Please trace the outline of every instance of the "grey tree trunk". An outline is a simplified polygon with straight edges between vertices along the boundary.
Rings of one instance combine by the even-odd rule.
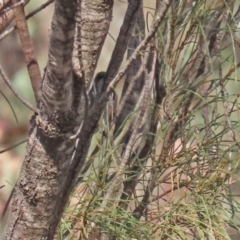
[[[92,49],[96,50],[100,52],[110,24],[113,1],[77,1],[61,0],[55,2],[55,9],[53,17],[50,38],[49,57],[42,85],[42,97],[38,103],[38,113],[33,116],[31,120],[31,129],[29,133],[29,139],[26,156],[21,171],[20,176],[14,191],[13,200],[13,205],[8,225],[3,239],[53,239],[54,235],[77,176],[76,167],[81,170],[81,163],[72,160],[76,139],[70,139],[76,132],[85,117],[85,111],[86,99],[84,99],[85,84],[84,76],[89,70],[84,64],[81,69],[82,77],[78,76],[73,69],[73,56],[74,40],[76,25],[77,10],[82,9],[89,14],[81,16],[81,25],[79,28],[81,32],[81,51],[82,56],[78,58],[83,62],[91,56],[91,62],[97,62],[99,54],[92,53]],[[86,157],[88,147],[97,124],[93,122],[93,125],[85,127],[85,134],[88,133],[88,137],[84,136],[79,140],[83,146],[80,154],[83,159]],[[99,31],[91,33],[91,38],[100,42],[93,42],[89,46],[89,37],[87,34],[94,25]],[[91,67],[91,72],[94,72],[96,64]],[[84,49],[84,54],[82,54],[82,49]]]

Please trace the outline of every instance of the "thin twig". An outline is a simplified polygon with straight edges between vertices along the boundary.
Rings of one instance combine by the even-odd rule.
[[[37,8],[31,12],[26,16],[26,20],[27,20],[45,8],[49,5],[54,2],[54,0],[50,0],[48,1],[40,6],[40,7]],[[12,27],[7,30],[0,35],[0,41],[2,40],[10,34],[15,30],[17,29],[16,25]]]
[[[16,114],[10,102],[3,92],[0,90],[0,92],[4,98],[6,100],[12,111],[17,124],[18,124],[18,119]]]
[[[24,6],[22,5],[18,5],[20,6],[17,6],[13,9],[14,13],[19,36],[21,41],[22,49],[22,50],[24,54],[28,72],[30,78],[36,101],[40,100],[41,94],[41,85],[42,79],[40,69],[37,60],[35,56],[33,44],[31,40],[30,35],[28,28],[27,22],[25,17]],[[11,0],[13,4],[17,4],[18,0]]]
[[[10,147],[0,151],[0,155],[1,154],[10,150],[28,141],[29,140],[24,140]]]
[[[11,90],[20,101],[31,110],[36,113],[38,113],[37,109],[23,98],[17,91],[13,86],[11,82],[8,78],[4,71],[3,70],[1,66],[0,67],[0,74],[5,82]]]
[[[22,0],[14,4],[9,7],[6,8],[1,11],[0,10],[0,15],[1,15],[9,11],[18,6],[22,4],[24,5],[24,0]]]
[[[47,7],[48,6],[52,3],[54,2],[54,0],[50,0],[46,2],[31,12],[26,16],[26,20],[27,20],[36,14],[40,11]]]
[[[159,27],[159,26],[164,18],[172,1],[170,0],[165,0],[162,4],[161,12],[158,15],[149,33],[146,37],[139,45],[133,53],[132,55],[126,63],[124,67],[123,68],[112,81],[109,85],[107,89],[107,93],[110,93],[114,88],[116,85],[122,78],[132,63],[140,53],[147,45],[153,37],[157,31]]]
[[[2,33],[10,24],[14,18],[14,12],[13,10],[16,6],[17,5],[24,5],[24,6],[28,4],[30,0],[20,0],[17,3],[15,6],[15,4],[12,5],[10,0],[3,0],[5,1],[0,1],[0,8],[1,12],[0,17],[0,33]]]
[[[129,140],[124,153],[121,157],[121,163],[118,168],[118,172],[117,172],[114,180],[112,183],[112,188],[109,188],[108,192],[107,192],[103,202],[101,206],[103,209],[106,205],[108,200],[113,198],[116,199],[120,198],[122,189],[119,187],[118,191],[114,188],[120,183],[123,182],[124,178],[124,169],[126,166],[131,156],[131,154],[135,152],[136,148],[140,146],[140,143],[136,144],[137,137],[139,130],[139,128],[142,124],[142,122],[147,113],[147,110],[149,102],[150,93],[151,85],[153,81],[154,77],[153,76],[153,72],[148,74],[145,70],[146,80],[145,85],[143,90],[142,91],[138,101],[135,109],[140,109],[140,110],[137,116],[134,120],[132,131],[132,133]],[[155,57],[155,61],[153,61],[153,66],[155,66],[156,62],[156,55]]]
[[[15,187],[14,187],[11,192],[9,197],[8,198],[8,199],[2,213],[1,220],[3,219],[6,213],[11,200],[12,199]]]
[[[9,205],[12,198],[15,187],[12,189],[12,190],[10,195],[4,208],[2,214],[1,219],[3,219],[5,215]],[[1,154],[14,148],[28,141],[29,140],[24,140],[8,148],[1,151],[0,150],[0,154]],[[5,186],[6,185],[4,185],[0,187],[1,188]]]

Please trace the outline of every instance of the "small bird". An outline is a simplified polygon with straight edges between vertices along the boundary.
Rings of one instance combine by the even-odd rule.
[[[96,104],[99,98],[100,98],[104,91],[103,92],[104,83],[105,85],[105,80],[106,72],[98,72],[93,81],[92,86],[89,91],[88,93],[89,103],[89,108],[91,108],[95,102]],[[114,90],[110,95],[106,107],[105,111],[103,113],[103,122],[105,126],[110,125],[111,127],[115,120],[115,113],[117,105],[118,99],[117,93]]]
[[[101,95],[102,94],[105,81],[105,78],[106,72],[102,72],[104,71],[97,73],[92,84],[92,86],[89,91],[88,94],[89,99],[89,103],[90,109],[97,98],[98,99]]]

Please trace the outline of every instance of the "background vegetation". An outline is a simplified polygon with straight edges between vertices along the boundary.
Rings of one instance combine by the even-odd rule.
[[[239,120],[239,71],[240,37],[239,33],[240,1],[185,1],[173,1],[173,2],[156,34],[157,55],[154,61],[160,61],[156,73],[160,80],[161,102],[156,102],[156,85],[152,84],[146,99],[146,105],[142,116],[141,112],[144,106],[137,106],[125,116],[121,124],[115,123],[119,128],[113,132],[110,120],[104,121],[104,114],[100,120],[97,133],[93,137],[92,144],[85,164],[88,168],[80,178],[60,224],[57,235],[57,239],[98,239],[100,230],[114,239],[239,239],[239,150],[240,131]],[[1,149],[5,149],[27,138],[27,134],[31,112],[18,100],[1,79],[0,118],[0,137]],[[13,32],[1,42],[0,46],[2,66],[16,88],[30,103],[34,101],[17,33]],[[0,191],[1,209],[3,210],[11,190],[17,177],[24,155],[26,144],[0,154],[0,185],[6,185]],[[45,67],[48,50],[48,31],[52,16],[53,6],[49,6],[29,20],[29,27],[41,68]],[[111,27],[102,51],[96,73],[106,69],[124,16],[127,5],[125,1],[115,1],[113,16]],[[143,4],[143,14],[145,22],[144,30],[148,33],[154,18],[156,3],[152,0],[145,0]],[[119,138],[120,133],[132,128],[132,133],[136,129],[135,125],[140,125],[140,129],[133,137],[130,153],[121,152],[122,145],[127,137]],[[114,182],[113,173],[118,173],[120,166],[118,160],[124,157],[132,162],[120,170],[124,173],[125,179],[119,178],[118,183]],[[118,96],[118,107],[121,106],[121,96],[128,74],[119,83],[116,89]],[[143,158],[136,150],[150,139],[151,146]],[[139,44],[140,40],[136,40],[144,31],[137,26],[131,39]],[[146,126],[154,116],[156,132]],[[124,64],[134,50],[130,41]],[[28,5],[26,13],[35,9],[37,3],[33,1]],[[120,189],[119,202],[114,194],[113,188]],[[144,58],[151,50],[151,46],[145,49]],[[108,239],[105,235],[100,239]],[[128,191],[128,196],[123,195]],[[109,104],[107,108],[111,112]],[[3,221],[3,227],[7,217]]]

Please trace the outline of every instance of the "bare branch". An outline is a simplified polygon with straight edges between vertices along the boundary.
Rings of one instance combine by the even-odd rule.
[[[20,101],[31,110],[35,113],[38,113],[38,110],[24,99],[17,91],[12,85],[11,81],[9,80],[7,76],[3,70],[1,66],[0,67],[0,73],[3,79],[11,90]]]
[[[129,67],[136,58],[147,45],[153,37],[158,29],[159,26],[163,20],[166,14],[171,3],[171,0],[166,0],[164,1],[163,1],[160,13],[157,14],[156,19],[151,28],[151,29],[145,39],[141,42],[127,62],[122,70],[118,72],[117,76],[113,79],[108,87],[107,92],[111,92],[112,90],[119,81],[123,76],[126,72]]]
[[[144,68],[146,64],[142,63],[143,56],[138,56],[133,63],[129,68],[126,74],[126,77],[124,82],[124,86],[122,92],[122,96],[119,105],[117,109],[115,129],[115,132],[119,130],[119,128],[122,124],[128,115],[133,112],[139,96],[142,90],[144,83]],[[145,37],[145,24],[143,10],[142,8],[139,12],[138,19],[135,25],[133,35],[130,40],[129,43],[127,55],[127,59],[129,59],[134,51],[140,43]]]
[[[13,4],[12,6],[4,8],[4,9],[0,11],[0,15],[5,13],[11,10],[20,5],[24,4],[24,2],[25,1],[21,0],[18,2]]]
[[[74,141],[69,139],[66,135],[72,135],[75,127],[77,113],[68,114],[72,104],[72,58],[77,0],[57,0],[55,6],[55,10],[52,22],[52,29],[50,41],[49,58],[46,72],[43,84],[43,94],[39,105],[40,110],[38,115],[34,115],[31,121],[31,127],[28,145],[28,149],[19,179],[13,194],[13,208],[10,215],[10,220],[6,229],[4,239],[52,239],[69,196],[64,195],[72,177],[69,171],[71,159],[74,148]],[[59,202],[59,197],[62,193],[64,197]],[[24,229],[27,223],[29,227],[28,230]],[[25,182],[28,182],[28,191]],[[33,169],[39,169],[34,173]],[[46,200],[44,196],[48,196]]]
[[[79,61],[81,65],[81,70],[86,84],[86,88],[88,88],[91,82],[97,63],[103,44],[107,35],[112,17],[112,13],[113,1],[102,1],[94,0],[96,1],[88,0],[82,0],[79,7],[80,9],[77,19],[77,35],[78,53]]]
[[[14,18],[14,14],[13,9],[15,8],[11,8],[8,12],[4,11],[4,7],[9,5],[10,0],[4,0],[2,1],[1,1],[0,5],[0,9],[3,10],[3,13],[0,13],[1,14],[0,19],[0,33],[1,33],[6,29],[13,19]],[[30,0],[24,0],[24,5],[28,4]],[[9,9],[8,6],[7,9]]]
[[[43,81],[42,90],[43,94],[42,103],[46,114],[50,114],[56,111],[62,111],[66,112],[70,110],[72,105],[72,86],[73,82],[72,61],[73,44],[74,40],[75,28],[75,17],[77,10],[77,0],[67,1],[63,0],[55,1],[55,12],[53,18],[50,39],[50,43],[48,61],[46,69],[46,73]]]
[[[137,14],[141,3],[139,0],[131,0],[128,7],[123,24],[122,25],[116,45],[108,68],[109,74],[105,78],[105,85],[107,84],[107,80],[109,80],[111,75],[114,75],[119,68],[124,55],[125,49],[126,51],[128,41],[132,33],[133,28],[133,24],[134,24],[137,18]],[[76,154],[73,160],[74,172],[76,168],[77,169],[81,169],[83,165],[85,160],[84,154],[87,154],[86,152],[91,141],[87,142],[86,143],[86,139],[91,139],[91,137],[94,132],[100,117],[108,99],[108,94],[104,94],[98,101],[97,103],[93,105],[85,122],[79,137],[79,142]],[[83,154],[83,149],[85,153]],[[74,165],[77,164],[77,167]],[[77,180],[77,175],[76,178]]]
[[[24,5],[14,6],[14,12],[16,20],[16,24],[21,42],[22,46],[22,48],[25,58],[27,66],[28,71],[32,85],[32,86],[36,101],[40,100],[41,94],[41,84],[42,80],[40,71],[34,51],[32,41],[31,41],[24,10]],[[17,4],[19,0],[11,0],[13,4]]]
[[[47,7],[49,5],[54,2],[54,0],[50,0],[48,1],[40,6],[40,7],[37,8],[31,12],[26,16],[26,20],[27,20],[39,12],[43,9]],[[15,30],[17,29],[16,24],[15,26],[10,28],[4,32],[0,35],[0,41],[2,40]]]
[[[0,154],[1,154],[14,148],[22,144],[27,142],[27,140],[24,140],[16,144],[14,144],[14,145],[3,150],[0,150]]]
[[[126,51],[128,44],[128,42],[132,34],[133,28],[137,19],[138,13],[139,10],[142,3],[142,0],[129,0],[129,4],[125,15],[124,20],[119,33],[114,50],[113,51],[110,62],[108,66],[106,78],[105,87],[109,86],[108,85],[116,75],[122,63],[124,55]]]

